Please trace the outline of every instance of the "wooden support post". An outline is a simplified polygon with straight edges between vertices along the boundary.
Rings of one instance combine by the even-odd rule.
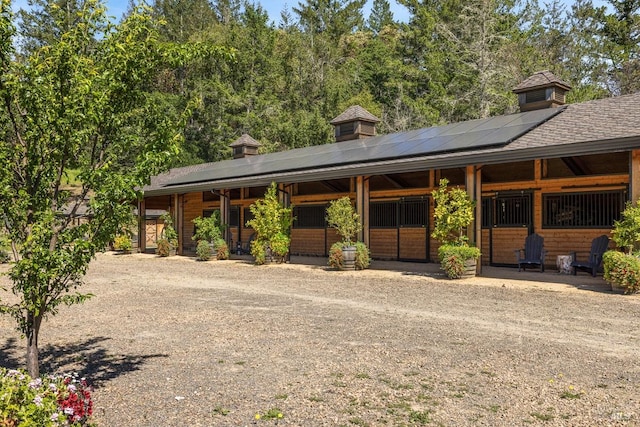
[[[473,165],[471,165],[466,167],[466,181],[465,186],[468,196],[476,203],[474,215],[474,220],[467,229],[467,237],[470,243],[480,248],[482,244],[481,239],[481,220],[482,214],[481,191],[481,169]],[[481,272],[482,261],[477,263],[476,270],[477,275]]]
[[[230,198],[228,190],[219,190],[220,198],[220,220],[224,230],[223,233],[223,238],[229,247],[231,247],[230,236],[230,229],[229,225],[230,221],[230,209],[231,211],[230,202]]]
[[[363,228],[358,234],[357,237],[358,241],[362,241],[369,247],[369,206],[370,202],[369,177],[359,176],[356,179],[356,211],[360,216]]]
[[[178,246],[176,252],[179,256],[183,254],[183,244],[184,240],[183,231],[183,217],[182,213],[183,209],[183,196],[178,194],[173,194],[173,214],[172,216],[174,224],[175,229],[178,233]]]
[[[146,250],[146,207],[144,197],[138,203],[138,248],[139,252],[144,253]]]
[[[629,197],[632,202],[637,202],[640,198],[640,150],[632,150],[630,157],[630,167],[629,176],[630,192]]]

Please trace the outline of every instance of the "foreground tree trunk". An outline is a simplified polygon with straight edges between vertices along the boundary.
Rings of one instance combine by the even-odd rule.
[[[31,313],[28,315],[31,326],[27,338],[27,352],[26,357],[27,371],[32,378],[39,378],[39,361],[38,338],[40,328],[42,321],[42,316],[36,316]]]

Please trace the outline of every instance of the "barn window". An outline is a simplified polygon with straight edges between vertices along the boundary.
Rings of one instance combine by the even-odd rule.
[[[400,227],[424,227],[428,226],[428,203],[424,200],[404,200],[400,205]]]
[[[494,214],[495,227],[523,227],[531,224],[531,199],[530,194],[520,194],[516,195],[499,195],[495,197]]]
[[[239,226],[240,222],[239,214],[241,209],[237,206],[233,206],[230,208],[229,219],[229,226],[234,227],[235,227]]]
[[[481,220],[482,228],[492,228],[493,224],[492,212],[493,200],[491,197],[482,197],[482,216]]]
[[[543,195],[543,227],[548,228],[611,228],[614,221],[619,220],[621,212],[624,208],[626,196],[624,191],[611,191],[609,192],[569,193]]]
[[[295,220],[293,223],[293,228],[326,228],[326,223],[325,219],[326,209],[324,205],[316,205],[314,206],[295,206],[293,213]]]
[[[398,202],[372,202],[370,205],[370,228],[392,228],[398,226]]]
[[[246,226],[246,223],[254,218],[254,216],[250,209],[251,208],[244,208],[243,211],[244,221],[243,226],[247,227]]]

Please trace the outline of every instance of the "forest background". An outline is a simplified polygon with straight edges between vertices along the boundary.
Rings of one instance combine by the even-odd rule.
[[[230,144],[245,132],[262,143],[263,153],[333,142],[333,130],[328,121],[356,103],[382,119],[377,131],[382,134],[516,112],[517,98],[510,90],[535,71],[549,70],[572,86],[568,102],[578,102],[640,91],[640,0],[611,0],[595,4],[590,0],[576,0],[571,6],[560,0],[542,3],[537,0],[397,0],[409,12],[405,22],[395,20],[388,0],[373,0],[365,16],[365,0],[300,0],[295,7],[284,9],[276,23],[259,3],[236,0],[149,0],[155,18],[164,21],[160,34],[165,43],[227,46],[235,51],[235,60],[196,59],[179,68],[158,68],[148,86],[167,115],[179,115],[194,96],[201,100],[184,130],[184,148],[173,161],[172,167],[231,158]],[[43,45],[55,43],[56,36],[77,24],[84,0],[28,0],[28,5],[17,14],[18,56],[27,57]]]

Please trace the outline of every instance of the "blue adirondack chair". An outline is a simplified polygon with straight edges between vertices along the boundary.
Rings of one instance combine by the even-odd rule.
[[[595,277],[602,263],[602,258],[604,253],[608,249],[609,243],[609,236],[603,235],[592,240],[590,252],[588,259],[584,260],[578,260],[576,257],[576,252],[572,252],[573,260],[574,260],[571,265],[573,268],[573,275],[576,275],[578,269],[591,272],[592,276]]]
[[[544,262],[546,255],[546,251],[544,248],[544,238],[536,233],[534,233],[526,237],[523,249],[518,249],[514,251],[517,259],[518,267],[518,271],[524,270],[528,267],[536,266],[540,267],[541,272],[544,272]]]

